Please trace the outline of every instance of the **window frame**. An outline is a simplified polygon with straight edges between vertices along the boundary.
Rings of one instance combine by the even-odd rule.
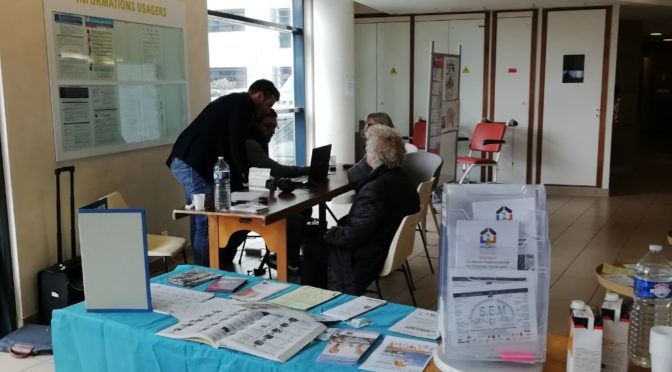
[[[303,16],[304,12],[303,0],[292,0],[291,17],[294,25],[289,25],[252,18],[229,13],[222,11],[208,9],[207,13],[209,17],[220,19],[233,23],[239,23],[242,25],[249,25],[278,31],[291,33],[292,37],[292,42],[290,46],[293,50],[293,54],[294,64],[293,68],[294,80],[294,107],[285,109],[276,110],[278,114],[285,113],[294,113],[295,133],[294,141],[296,165],[306,165],[306,132],[305,109],[305,78]]]

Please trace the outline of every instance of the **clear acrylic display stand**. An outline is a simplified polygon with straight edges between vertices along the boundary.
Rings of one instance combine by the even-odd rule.
[[[550,268],[550,241],[548,235],[548,219],[546,211],[546,195],[543,185],[514,185],[492,184],[463,185],[445,184],[443,190],[438,313],[442,341],[435,354],[435,364],[444,371],[540,371],[545,360]]]

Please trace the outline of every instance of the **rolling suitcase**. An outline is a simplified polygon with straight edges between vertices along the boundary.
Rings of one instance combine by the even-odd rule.
[[[38,274],[39,320],[41,324],[50,325],[52,311],[84,300],[84,293],[82,275],[81,258],[77,256],[76,245],[74,199],[74,166],[58,168],[55,170],[56,180],[57,253],[58,263],[42,270]],[[60,188],[60,180],[62,172],[68,172],[70,177],[70,193],[71,255],[68,261],[63,260]]]

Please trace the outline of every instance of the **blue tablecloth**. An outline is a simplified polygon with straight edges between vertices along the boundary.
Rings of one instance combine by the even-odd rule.
[[[57,372],[97,371],[126,372],[170,371],[205,371],[209,372],[222,371],[330,371],[357,370],[357,367],[346,367],[317,363],[316,359],[326,345],[325,341],[317,341],[309,345],[284,364],[227,349],[217,349],[201,343],[171,339],[157,336],[157,332],[176,323],[175,317],[156,313],[87,313],[83,302],[53,313],[52,330],[55,368]],[[409,306],[389,303],[362,316],[375,323],[361,329],[382,333],[378,340],[360,361],[361,363],[381,341],[384,334],[395,334],[387,329],[415,309]],[[318,313],[354,298],[347,295],[341,295],[310,310],[311,313]],[[196,268],[203,268],[190,265],[180,265],[172,272],[153,278],[152,282],[167,283],[167,278],[177,273]],[[264,279],[226,272],[228,276],[242,276],[248,279],[247,288]],[[338,322],[336,328],[352,328],[343,322]],[[198,290],[204,290],[211,282],[194,287]],[[298,287],[293,286],[275,296],[279,296]],[[227,298],[228,294],[216,294]]]

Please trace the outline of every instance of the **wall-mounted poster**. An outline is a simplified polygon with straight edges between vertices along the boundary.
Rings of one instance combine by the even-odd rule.
[[[444,67],[443,66],[444,74],[444,92],[443,101],[451,101],[459,99],[459,62],[460,64],[459,56],[448,55],[444,55],[443,59]]]
[[[432,44],[432,50],[430,66],[429,102],[427,134],[428,142],[427,151],[440,155],[444,161],[444,166],[442,172],[442,181],[450,182],[455,180],[455,163],[457,151],[457,131],[459,126],[460,104],[459,96],[460,78],[460,56],[441,53],[435,53]]]

